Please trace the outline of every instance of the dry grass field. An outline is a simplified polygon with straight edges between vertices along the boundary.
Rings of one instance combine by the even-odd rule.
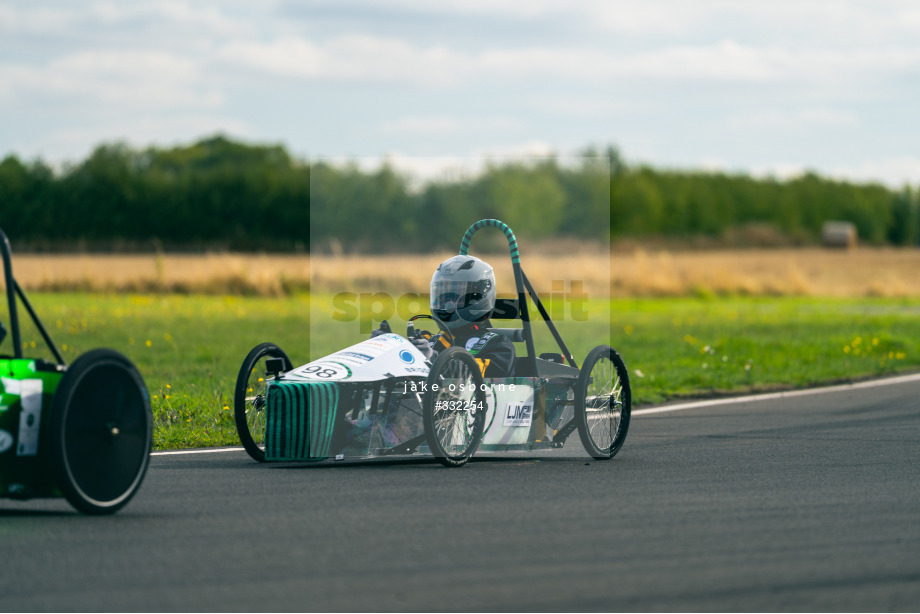
[[[634,250],[609,257],[587,250],[571,255],[523,255],[522,263],[538,290],[548,291],[551,280],[581,280],[587,292],[602,297],[609,290],[612,296],[752,295],[920,297],[920,250],[859,248],[847,251],[816,248],[690,251]],[[279,295],[310,290],[311,258],[306,255],[230,254],[180,255],[42,255],[16,254],[13,271],[26,290]],[[346,256],[312,257],[313,289],[325,291],[359,291],[426,292],[433,268],[450,253],[428,255]],[[499,288],[514,288],[506,253],[485,258],[496,266]]]

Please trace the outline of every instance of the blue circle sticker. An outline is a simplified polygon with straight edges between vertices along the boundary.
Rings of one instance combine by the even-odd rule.
[[[402,350],[399,354],[399,358],[405,362],[409,364],[413,363],[416,360],[412,353],[408,350]]]

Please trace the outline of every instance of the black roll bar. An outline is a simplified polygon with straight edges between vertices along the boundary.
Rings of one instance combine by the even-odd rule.
[[[19,359],[23,358],[21,334],[16,298],[18,296],[30,317],[42,336],[46,344],[53,354],[59,365],[66,365],[63,357],[44,326],[24,292],[14,277],[12,271],[12,257],[9,239],[4,231],[0,228],[0,252],[2,252],[4,276],[6,289],[10,326],[12,334],[13,352],[14,358]]]

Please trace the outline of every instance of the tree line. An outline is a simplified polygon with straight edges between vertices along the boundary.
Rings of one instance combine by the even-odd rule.
[[[445,239],[458,241],[463,229],[480,217],[505,219],[519,235],[533,239],[563,237],[582,239],[707,239],[711,242],[817,243],[825,220],[853,221],[861,242],[878,245],[916,245],[920,236],[920,209],[916,190],[893,190],[880,184],[837,181],[811,173],[785,180],[727,173],[660,169],[624,163],[616,149],[588,150],[578,159],[547,158],[489,163],[477,176],[432,181],[420,187],[387,164],[368,170],[356,165],[297,159],[279,145],[252,145],[217,136],[182,147],[134,149],[124,144],[102,144],[81,162],[56,170],[40,160],[25,162],[11,155],[0,161],[0,225],[17,245],[34,250],[149,250],[153,246],[179,250],[217,249],[286,251],[311,249],[316,249],[425,251],[444,248]]]

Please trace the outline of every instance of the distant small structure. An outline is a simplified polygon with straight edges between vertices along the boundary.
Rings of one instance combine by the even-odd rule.
[[[856,227],[852,222],[844,221],[826,221],[822,226],[822,243],[825,247],[849,249],[856,247],[858,238]]]

